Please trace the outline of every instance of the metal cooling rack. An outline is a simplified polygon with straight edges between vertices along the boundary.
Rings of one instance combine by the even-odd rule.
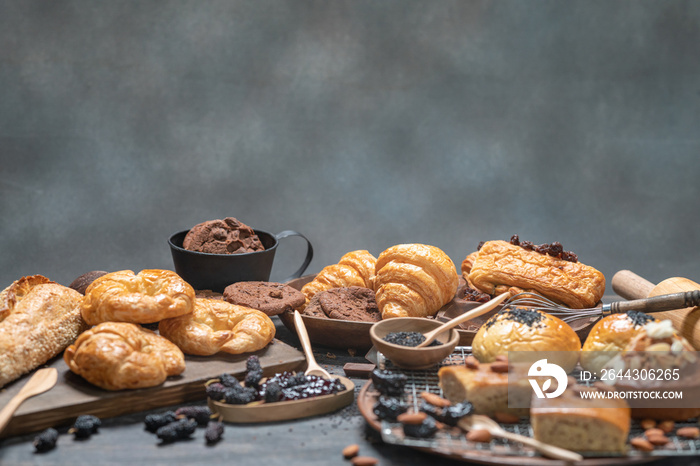
[[[459,429],[441,430],[432,438],[424,439],[405,436],[401,424],[381,421],[381,435],[384,442],[391,444],[430,449],[438,453],[454,456],[472,456],[475,451],[497,456],[541,457],[533,448],[515,442],[495,437],[490,443],[469,442]],[[404,370],[394,365],[380,353],[377,353],[377,367],[384,369],[405,374],[408,379],[401,400],[417,411],[421,402],[420,393],[429,392],[442,396],[436,369],[442,366],[464,364],[465,358],[471,354],[471,346],[458,346],[452,354],[434,368],[423,370]],[[669,456],[691,456],[700,455],[700,439],[683,439],[672,433],[666,436],[671,440],[666,446],[656,448],[651,452],[642,452],[630,447],[626,454],[615,453],[605,454],[604,456],[623,458],[625,457],[636,458],[648,456],[660,457]],[[532,427],[527,419],[515,424],[500,424],[505,430],[518,434],[533,437]],[[643,435],[644,431],[637,420],[632,420],[629,439]],[[675,423],[676,429],[689,426],[698,427],[698,419]],[[594,381],[581,381],[579,367],[572,374],[581,384],[588,385]],[[600,452],[590,453],[580,452],[584,457],[602,457]]]

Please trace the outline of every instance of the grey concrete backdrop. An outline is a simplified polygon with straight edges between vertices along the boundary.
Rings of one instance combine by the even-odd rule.
[[[376,254],[396,243],[422,242],[441,247],[457,264],[484,239],[508,239],[513,233],[536,243],[558,241],[610,278],[616,271],[627,267],[656,282],[673,275],[700,280],[700,1],[265,1],[145,1],[136,2],[48,1],[6,1],[0,4],[0,280],[3,286],[24,275],[39,273],[65,284],[88,270],[173,268],[166,239],[172,233],[205,220],[234,216],[253,226],[275,232],[292,228],[309,236],[317,252],[308,272],[316,272],[352,249],[367,249]],[[285,277],[304,256],[301,240],[289,239],[281,246],[272,279]]]

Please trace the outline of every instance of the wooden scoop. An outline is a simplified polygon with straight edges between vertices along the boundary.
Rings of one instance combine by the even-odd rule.
[[[571,462],[584,460],[581,454],[545,443],[530,437],[513,433],[505,430],[496,422],[487,416],[481,415],[469,415],[461,419],[458,423],[459,427],[467,431],[477,429],[487,430],[493,436],[515,441],[525,444],[534,448],[543,455],[550,458],[563,460]]]
[[[656,296],[666,294],[697,290],[700,290],[700,284],[688,279],[679,277],[668,278],[656,285],[628,270],[620,270],[612,277],[612,289],[620,296],[626,299],[636,299]],[[700,349],[700,326],[698,322],[700,318],[700,307],[693,307],[656,313],[653,316],[662,320],[667,319],[671,320],[673,325],[691,344],[695,349]]]
[[[26,399],[44,392],[52,388],[57,383],[58,371],[54,368],[44,368],[37,371],[22,388],[8,403],[0,412],[0,433],[4,428],[8,424],[14,413]]]
[[[469,320],[476,318],[490,311],[500,304],[505,300],[511,296],[507,293],[504,293],[482,305],[481,305],[476,308],[450,320],[437,328],[424,334],[425,340],[416,346],[418,348],[427,346],[434,341],[438,335]]]

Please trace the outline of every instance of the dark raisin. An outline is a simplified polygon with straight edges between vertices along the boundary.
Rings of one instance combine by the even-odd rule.
[[[456,426],[458,421],[463,417],[469,415],[473,413],[473,405],[469,402],[466,401],[451,405],[443,409],[442,416],[439,420],[445,424],[452,426]]]
[[[534,250],[535,244],[529,241],[523,241],[519,243],[521,247],[527,250]]]
[[[43,431],[34,438],[33,443],[36,452],[45,452],[53,449],[56,445],[59,435],[57,430],[52,428],[48,428]]]
[[[387,396],[401,396],[408,379],[406,375],[401,373],[396,373],[389,371],[377,369],[372,370],[371,379],[375,388],[381,394]]]
[[[220,441],[223,435],[224,431],[224,427],[223,423],[215,421],[209,421],[206,428],[205,433],[205,440],[208,445],[212,445]]]
[[[197,423],[194,419],[183,418],[159,428],[156,432],[157,437],[165,443],[168,443],[189,438],[195,431],[197,427]]]
[[[520,245],[519,235],[513,235],[510,240],[510,243],[517,246]]]
[[[175,412],[176,416],[180,418],[184,417],[195,420],[199,426],[206,426],[211,418],[212,414],[208,406],[186,406],[178,408]]]
[[[82,415],[77,418],[69,432],[70,433],[74,434],[76,439],[84,439],[89,438],[92,434],[97,433],[98,429],[101,425],[101,420],[95,416],[89,415]]]
[[[425,438],[432,437],[438,430],[437,424],[434,418],[427,416],[424,421],[420,424],[404,424],[403,427],[404,433],[406,436],[418,438]]]
[[[482,248],[485,243],[486,242],[483,241],[479,242],[479,243],[477,247],[477,251],[478,251]]]
[[[468,301],[484,303],[489,301],[493,298],[489,294],[481,292],[468,286],[464,288],[462,294],[463,294],[462,298]]]
[[[563,249],[562,245],[558,242],[553,242],[550,246],[548,252],[548,254],[555,257],[559,257],[563,253]]]
[[[163,413],[157,414],[151,414],[147,415],[144,422],[145,424],[145,428],[147,431],[155,433],[159,428],[176,421],[177,419],[176,413],[172,411],[168,411]]]
[[[380,396],[373,408],[373,413],[380,419],[395,422],[397,417],[397,416],[407,411],[408,406],[397,398]]]

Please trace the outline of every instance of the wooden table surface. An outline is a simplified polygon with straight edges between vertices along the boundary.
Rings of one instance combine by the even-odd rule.
[[[341,453],[343,447],[354,443],[360,445],[360,455],[377,457],[380,465],[455,465],[468,464],[406,448],[383,443],[378,433],[369,427],[354,403],[340,411],[323,416],[271,424],[226,425],[223,441],[213,446],[205,446],[202,429],[198,429],[191,440],[160,446],[155,435],[145,431],[143,421],[147,414],[166,410],[148,411],[104,420],[99,433],[86,440],[75,440],[66,431],[70,426],[59,426],[60,435],[56,449],[42,454],[35,453],[32,444],[33,434],[6,438],[0,441],[0,465],[131,464],[135,465],[210,464],[229,464],[263,466],[324,465],[350,465],[349,461],[343,459]],[[343,366],[347,362],[365,363],[364,354],[351,355],[345,350],[315,347],[314,352],[320,364],[334,374],[344,375]],[[648,463],[655,466],[672,464],[679,466],[700,465],[700,457],[684,457],[673,459],[664,459]],[[277,338],[297,348],[301,348],[299,341],[275,316],[277,327]],[[352,378],[356,385],[356,394],[365,383],[366,379]]]

